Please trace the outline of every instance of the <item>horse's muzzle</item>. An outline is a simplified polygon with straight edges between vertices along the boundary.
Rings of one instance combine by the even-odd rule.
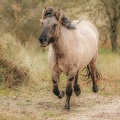
[[[44,38],[39,37],[38,40],[39,38],[40,46],[42,47],[46,47],[48,45],[49,41],[47,37],[42,37]]]

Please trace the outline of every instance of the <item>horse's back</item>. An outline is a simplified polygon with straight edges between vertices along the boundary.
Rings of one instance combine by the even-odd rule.
[[[93,58],[94,58],[98,51],[99,37],[98,32],[96,28],[91,22],[83,20],[79,22],[79,20],[72,21],[74,22],[72,23],[76,24],[76,29],[74,33],[75,35],[75,40],[77,44],[78,47],[76,47],[77,51],[76,52],[78,59],[78,68],[82,68],[83,66],[83,69],[86,65],[90,64],[89,63],[92,59]]]
[[[85,37],[89,36],[87,37],[91,36],[91,33],[93,35],[95,40],[96,40],[97,44],[99,43],[99,37],[98,32],[95,26],[90,22],[85,20],[80,20],[82,21],[78,20],[74,20],[73,23],[76,24],[76,28],[80,33],[82,35]]]

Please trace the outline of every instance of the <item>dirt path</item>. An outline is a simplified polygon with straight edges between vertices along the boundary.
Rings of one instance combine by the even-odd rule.
[[[103,97],[100,98],[100,96],[97,96],[98,100],[97,99],[93,99],[95,103],[95,105],[91,107],[87,107],[83,109],[81,113],[78,113],[74,115],[75,116],[70,119],[71,120],[80,120],[78,119],[83,120],[120,120],[120,97],[116,97],[107,99]],[[81,109],[82,108],[77,109],[80,111]]]
[[[0,114],[2,119],[5,118],[11,118],[12,120],[16,119],[25,120],[46,120],[44,119],[53,120],[120,120],[120,96],[108,97],[104,97],[98,94],[90,93],[82,93],[78,98],[74,95],[72,96],[71,103],[71,109],[69,112],[62,109],[64,105],[65,101],[65,97],[61,100],[60,100],[51,93],[51,91],[48,91],[47,95],[46,92],[38,93],[40,92],[31,92],[20,94],[16,99],[16,95],[18,94],[12,95],[0,96]]]

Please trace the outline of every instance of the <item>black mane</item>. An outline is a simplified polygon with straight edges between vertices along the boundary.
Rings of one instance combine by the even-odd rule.
[[[62,25],[68,29],[75,29],[75,25],[72,24],[72,22],[68,16],[62,12],[61,20],[60,21]],[[57,18],[55,19],[58,19],[55,13],[57,13],[55,12],[57,11],[52,8],[47,8],[47,9],[44,15],[44,18],[46,18],[54,16]]]
[[[44,18],[46,18],[51,17],[55,15],[55,10],[54,10],[51,8],[47,8],[47,10],[45,14],[44,13]]]

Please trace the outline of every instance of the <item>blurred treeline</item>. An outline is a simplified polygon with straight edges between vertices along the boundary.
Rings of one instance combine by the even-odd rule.
[[[16,40],[21,42],[22,45],[30,44],[32,42],[37,41],[38,36],[40,35],[41,29],[39,20],[41,16],[42,10],[44,6],[48,7],[52,7],[56,9],[60,8],[72,19],[70,20],[79,19],[85,19],[90,21],[94,24],[95,24],[98,29],[100,35],[100,39],[102,42],[102,44],[104,44],[111,40],[112,52],[116,52],[118,47],[119,42],[120,22],[120,1],[118,0],[0,0],[0,36],[1,36],[8,33],[12,35]]]
[[[42,52],[39,46],[38,40],[37,40],[41,32],[42,28],[40,25],[40,23],[39,19],[41,18],[41,14],[44,6],[48,7],[52,7],[56,9],[59,8],[63,10],[63,12],[67,14],[71,19],[72,20],[77,19],[81,19],[79,20],[85,19],[91,21],[97,27],[100,37],[101,45],[104,45],[112,49],[113,52],[120,52],[120,0],[0,0],[0,87],[2,84],[4,88],[4,86],[13,87],[17,85],[23,85],[21,84],[27,82],[30,80],[34,80],[43,79],[44,75],[48,77],[48,73],[44,72],[48,69],[47,67],[47,63],[46,52]],[[108,53],[106,49],[101,53],[106,52]]]

